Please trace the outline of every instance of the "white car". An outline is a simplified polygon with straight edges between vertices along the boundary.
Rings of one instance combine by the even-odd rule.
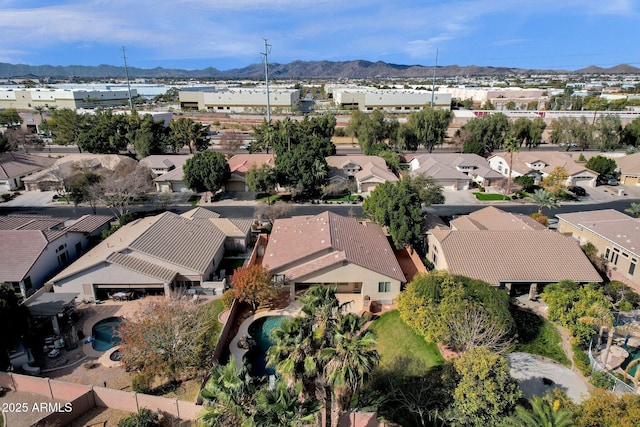
[[[51,358],[57,358],[60,354],[60,350],[58,349],[53,349],[48,353],[48,357]]]

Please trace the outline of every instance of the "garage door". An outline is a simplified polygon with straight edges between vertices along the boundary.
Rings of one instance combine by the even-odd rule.
[[[361,192],[366,193],[366,192],[370,192],[374,190],[378,184],[379,183],[362,183],[361,186]]]
[[[225,190],[229,192],[244,192],[245,190],[245,183],[241,181],[228,181],[225,186]]]
[[[625,185],[638,185],[640,182],[640,178],[639,176],[635,176],[625,175],[624,177],[623,175],[622,184]]]

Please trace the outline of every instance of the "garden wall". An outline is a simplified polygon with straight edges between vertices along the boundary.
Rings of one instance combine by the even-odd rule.
[[[61,381],[4,372],[0,372],[0,386],[9,388],[14,391],[32,393],[64,403],[71,403],[72,412],[55,412],[42,419],[52,424],[57,421],[59,425],[65,425],[95,407],[103,407],[136,413],[141,408],[147,408],[154,412],[159,411],[184,420],[193,420],[202,408],[194,403],[175,399],[118,390],[95,386],[71,383]]]

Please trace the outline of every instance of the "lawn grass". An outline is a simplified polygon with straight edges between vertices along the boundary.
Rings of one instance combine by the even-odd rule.
[[[423,337],[417,334],[401,319],[398,310],[393,310],[382,315],[368,327],[376,332],[377,339],[376,348],[381,358],[379,367],[383,369],[397,366],[399,359],[406,367],[406,373],[410,375],[423,375],[433,367],[443,364],[444,360],[436,344],[426,342]]]
[[[273,203],[282,198],[283,196],[282,194],[278,194],[268,195],[264,193],[260,193],[256,195],[256,201],[259,202],[265,203],[269,203],[269,199],[270,199],[270,203]]]
[[[198,205],[199,201],[200,203],[201,196],[197,195],[191,195],[188,200],[188,204],[189,203],[194,206]]]
[[[562,347],[560,334],[556,327],[550,322],[534,313],[518,309],[513,307],[512,312],[518,333],[518,342],[508,352],[524,352],[543,356],[554,360],[566,366],[570,366],[571,364]]]
[[[356,195],[351,194],[353,195],[345,195],[337,197],[328,197],[324,199],[324,201],[329,203],[344,202],[350,202],[354,201],[359,197]]]
[[[494,201],[511,200],[510,197],[503,195],[495,193],[488,193],[477,192],[473,193],[476,198],[481,201]]]

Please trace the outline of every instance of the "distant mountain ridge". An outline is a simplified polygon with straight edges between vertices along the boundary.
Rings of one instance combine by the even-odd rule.
[[[374,62],[361,60],[351,61],[296,61],[286,64],[270,63],[270,75],[275,79],[304,78],[330,79],[398,78],[430,78],[433,74],[433,66],[391,64],[380,61]],[[12,64],[0,63],[0,78],[9,78],[21,76],[29,76],[63,78],[75,77],[88,78],[124,78],[124,67],[111,65],[85,66],[76,65],[64,66]],[[450,65],[437,67],[436,76],[441,77],[470,76],[498,76],[518,74],[562,74],[566,73],[587,74],[640,74],[640,68],[622,64],[609,68],[604,68],[593,66],[574,71],[560,70],[539,70],[504,67],[480,66],[473,65],[467,66]],[[264,74],[264,64],[252,64],[246,67],[221,71],[213,67],[197,70],[174,69],[158,67],[151,69],[129,67],[128,71],[131,78],[194,78],[198,79],[235,78],[243,79],[262,78]]]

